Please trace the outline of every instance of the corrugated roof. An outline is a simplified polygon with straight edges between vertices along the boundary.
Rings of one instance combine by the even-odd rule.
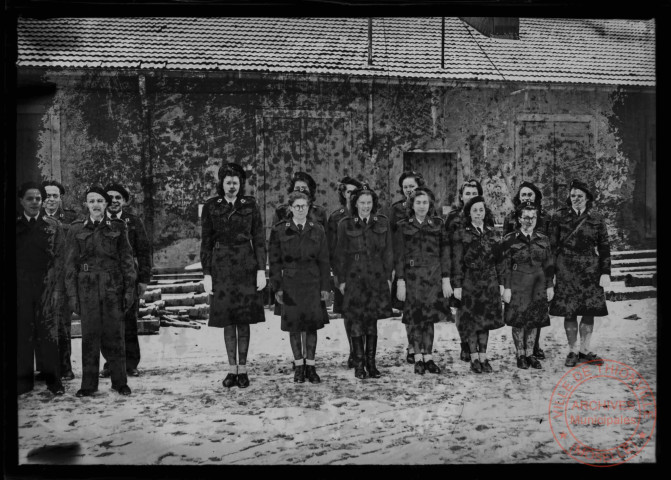
[[[18,23],[18,67],[42,67],[116,69],[185,70],[234,70],[289,73],[333,74],[478,80],[497,80],[651,86],[655,86],[655,33],[653,20],[628,20],[521,18],[519,41],[486,37],[456,17],[446,17],[445,50],[445,69],[441,68],[441,17],[373,18],[373,66],[368,65],[368,18],[164,18],[65,18],[41,20],[21,18]]]

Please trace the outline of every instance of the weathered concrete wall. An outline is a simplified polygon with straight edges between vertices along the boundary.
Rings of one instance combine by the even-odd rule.
[[[470,177],[481,178],[488,202],[499,222],[511,207],[510,199],[523,179],[542,182],[548,208],[556,207],[566,194],[564,183],[575,175],[595,185],[597,206],[606,214],[614,247],[641,246],[639,211],[642,207],[640,173],[642,132],[635,127],[644,117],[654,115],[643,95],[628,95],[614,90],[526,89],[488,85],[470,86],[385,82],[327,81],[323,79],[239,79],[236,75],[222,76],[146,77],[150,132],[144,127],[138,77],[117,75],[74,77],[44,76],[59,86],[52,105],[61,115],[61,178],[78,200],[89,183],[116,180],[129,186],[135,211],[145,215],[145,199],[151,197],[155,267],[182,266],[198,261],[200,230],[197,206],[215,194],[216,172],[222,161],[233,160],[250,169],[247,192],[272,205],[284,201],[289,173],[299,168],[312,170],[320,187],[317,197],[332,210],[336,208],[333,186],[342,171],[370,180],[386,204],[397,197],[397,179],[403,168],[404,151],[448,151],[457,154],[457,184]],[[36,153],[45,176],[52,154],[45,145]],[[151,177],[143,167],[142,144],[149,145],[144,162],[151,162]],[[45,120],[40,136],[50,128]]]

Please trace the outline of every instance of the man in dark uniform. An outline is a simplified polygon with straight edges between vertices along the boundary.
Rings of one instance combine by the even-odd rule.
[[[143,222],[139,217],[122,209],[129,201],[129,191],[120,184],[114,183],[107,185],[104,189],[110,198],[111,202],[107,209],[107,217],[113,219],[119,219],[125,222],[127,227],[128,238],[132,248],[135,262],[137,277],[137,295],[134,303],[131,308],[126,311],[125,318],[125,338],[126,368],[128,375],[139,376],[138,364],[141,358],[137,326],[139,310],[139,300],[145,292],[151,278],[152,263],[150,245]],[[106,362],[101,373],[101,377],[110,377],[110,371]]]
[[[57,312],[61,309],[64,298],[63,288],[64,260],[64,242],[63,231],[58,221],[41,214],[42,199],[46,197],[46,191],[34,181],[22,184],[18,193],[23,211],[16,219],[17,305],[17,393],[21,394],[32,390],[34,385],[34,351],[40,350],[44,363],[42,372],[46,381],[48,389],[55,395],[62,395],[64,390],[60,377]]]
[[[64,208],[62,205],[62,199],[65,192],[64,186],[56,180],[50,180],[42,182],[42,186],[46,193],[46,199],[43,203],[42,214],[59,221],[63,229],[65,239],[70,225],[78,216],[74,210]],[[69,308],[68,302],[63,302],[63,309],[58,316],[58,342],[59,350],[61,379],[70,380],[74,379],[74,375],[71,364],[71,329],[72,313]],[[38,349],[37,353],[37,368],[40,372],[36,378],[39,379],[42,377],[43,365],[41,354]]]

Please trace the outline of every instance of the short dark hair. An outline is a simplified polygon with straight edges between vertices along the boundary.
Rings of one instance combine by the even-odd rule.
[[[347,201],[345,197],[345,193],[347,185],[351,185],[356,188],[354,189],[361,188],[362,184],[361,182],[353,178],[347,176],[340,180],[337,189],[341,206],[345,206]]]
[[[38,182],[29,181],[23,183],[20,187],[18,191],[18,198],[23,199],[26,194],[28,190],[35,189],[39,191],[43,202],[46,198],[46,192],[43,186],[37,183]]]
[[[223,196],[225,195],[223,184],[225,177],[236,177],[239,179],[240,185],[238,196],[244,195],[246,183],[246,175],[242,167],[234,163],[228,163],[221,166],[218,171],[218,180],[216,190],[218,195]]]
[[[481,195],[473,197],[465,204],[463,214],[469,224],[472,220],[471,219],[471,210],[474,204],[482,202],[485,207],[485,213],[487,212],[485,200]]]
[[[483,195],[483,189],[479,181],[474,179],[469,179],[460,186],[458,200],[459,205],[463,205],[462,197],[464,189],[467,187],[476,187],[479,197]]]
[[[312,201],[310,197],[306,194],[300,191],[294,191],[289,194],[288,199],[288,206],[291,207],[296,200],[301,199],[305,199],[308,203],[308,205],[312,205]]]
[[[399,193],[404,194],[402,185],[404,181],[408,178],[414,179],[417,184],[417,188],[425,186],[425,181],[422,174],[414,170],[408,170],[403,172],[400,176],[398,181],[399,189]]]
[[[290,184],[289,188],[288,193],[294,192],[296,182],[301,181],[306,183],[309,193],[310,198],[314,203],[316,196],[316,190],[317,186],[315,181],[310,175],[305,172],[300,171],[294,173],[290,180]]]
[[[427,214],[429,216],[435,215],[435,194],[427,187],[419,187],[412,192],[408,198],[406,209],[406,216],[411,217],[414,213],[414,201],[416,197],[420,196],[425,195],[429,197],[430,205]]]
[[[535,199],[534,203],[538,206],[540,211],[541,203],[543,197],[542,193],[539,188],[530,182],[525,181],[521,183],[515,196],[512,200],[513,205],[516,207],[522,203],[520,199],[520,195],[522,188],[528,188],[532,190],[535,194]]]
[[[66,191],[64,187],[61,183],[57,181],[52,179],[53,180],[47,180],[42,182],[42,187],[46,188],[48,186],[56,186],[59,190],[61,196],[65,195]]]
[[[356,204],[358,198],[362,195],[367,194],[371,195],[373,202],[373,207],[370,214],[374,214],[378,211],[379,203],[378,195],[371,189],[367,183],[363,183],[361,188],[359,188],[352,192],[350,199],[350,211],[353,217],[354,216],[358,215],[358,210]]]

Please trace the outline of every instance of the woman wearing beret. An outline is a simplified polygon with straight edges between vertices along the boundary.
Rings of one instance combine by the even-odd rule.
[[[404,197],[394,202],[388,209],[386,214],[392,229],[392,238],[396,231],[398,222],[408,217],[408,210],[412,208],[409,200],[410,196],[414,190],[425,185],[424,179],[421,173],[414,170],[408,170],[401,173],[398,181],[399,191]],[[406,350],[406,361],[411,364],[415,362],[415,357],[419,352],[414,351],[414,341],[412,335],[412,326],[406,323],[405,327],[408,344]],[[403,303],[398,299],[397,292],[397,284],[396,273],[394,273],[392,284],[392,306],[397,309],[403,311],[404,307]]]
[[[524,202],[517,206],[516,211],[519,228],[505,235],[502,242],[501,257],[504,284],[505,322],[512,327],[512,334],[517,354],[517,367],[523,369],[533,367],[539,370],[542,366],[535,353],[534,346],[537,330],[542,326],[549,326],[550,322],[548,313],[549,303],[554,296],[553,281],[553,257],[549,238],[535,228],[539,211],[539,206],[531,202]]]
[[[492,372],[492,368],[486,354],[489,335],[489,331],[504,326],[501,298],[503,291],[503,277],[499,263],[499,238],[494,229],[485,222],[486,211],[484,198],[479,195],[470,199],[464,207],[463,222],[455,234],[454,245],[454,276],[453,281],[455,298],[461,301],[461,317],[457,325],[461,338],[467,338],[471,354],[477,353],[477,358],[471,360],[471,370],[476,373]]]
[[[242,167],[234,163],[228,163],[219,168],[217,190],[218,196],[207,200],[202,210],[202,237],[200,253],[206,292],[211,293],[209,326],[223,328],[230,371],[223,382],[224,387],[230,388],[235,385],[241,388],[247,388],[250,382],[247,372],[247,355],[250,338],[250,324],[265,321],[262,291],[266,284],[265,270],[266,262],[265,233],[260,211],[254,197],[244,195],[246,175]]]
[[[594,317],[608,315],[604,287],[609,286],[611,269],[610,248],[607,229],[603,216],[593,209],[593,195],[586,184],[574,179],[569,186],[570,192],[566,202],[568,206],[559,210],[552,223],[551,238],[555,255],[556,277],[555,296],[550,307],[550,315],[563,316],[565,320],[564,324],[570,350],[565,363],[569,368],[580,362],[604,363],[602,359],[589,349],[594,325]],[[578,328],[577,315],[583,316]],[[576,342],[580,332],[580,345]]]
[[[457,233],[463,224],[464,216],[463,214],[464,206],[470,199],[483,194],[483,189],[479,181],[473,179],[469,179],[460,186],[458,200],[449,213],[445,221],[445,229],[447,233],[448,247],[448,256],[451,267],[450,277],[454,277],[455,256],[454,256]],[[460,356],[461,361],[471,362],[471,352],[468,339],[460,335],[460,345],[461,349]],[[452,306],[455,307],[455,322],[459,333],[460,313],[461,303],[456,297],[452,296],[451,301]],[[492,228],[494,227],[493,218],[488,209],[486,209],[484,223]],[[453,295],[453,289],[450,279],[447,280],[447,290]]]
[[[320,383],[320,377],[316,374],[315,359],[317,340],[317,330],[322,328],[328,321],[328,315],[323,303],[327,299],[330,286],[330,273],[326,235],[321,224],[306,220],[310,202],[309,196],[301,192],[292,192],[289,196],[289,203],[293,216],[285,222],[278,222],[271,231],[269,250],[270,278],[277,301],[282,306],[281,329],[289,332],[291,346],[295,363],[294,382],[304,383],[306,378],[312,383]],[[301,332],[306,332],[306,357],[304,361]]]
[[[518,221],[517,207],[521,204],[528,202],[533,203],[537,208],[537,216],[534,230],[545,235],[549,235],[550,220],[542,208],[542,201],[543,195],[539,188],[530,182],[524,181],[521,184],[512,202],[515,208],[505,218],[503,224],[503,235],[506,235],[519,229],[520,225]],[[533,356],[540,360],[545,359],[545,355],[540,345],[540,339],[541,325],[536,328],[536,336],[533,345],[534,345]],[[548,326],[549,324],[541,326]]]
[[[101,351],[108,362],[113,389],[123,395],[129,395],[131,391],[127,384],[124,331],[124,314],[132,307],[135,297],[136,273],[132,249],[128,239],[126,224],[122,220],[106,218],[105,211],[111,200],[104,189],[95,185],[86,191],[87,218],[74,221],[68,231],[65,280],[70,309],[81,316],[82,344],[82,361],[83,371],[81,389],[76,393],[77,397],[91,396],[97,391],[99,379],[99,363]]]
[[[406,218],[399,221],[394,236],[394,250],[396,278],[398,279],[397,298],[404,303],[403,314],[403,323],[410,327],[415,354],[414,372],[421,375],[427,371],[431,373],[440,373],[440,369],[432,358],[434,334],[434,324],[444,315],[450,293],[447,288],[450,268],[448,256],[446,232],[443,219],[435,214],[435,198],[432,191],[423,186],[413,191],[408,198],[409,207]]]
[[[339,181],[338,188],[338,194],[341,207],[333,212],[329,215],[327,226],[327,237],[329,252],[330,265],[334,265],[335,261],[335,250],[337,242],[337,228],[339,221],[345,217],[350,215],[350,205],[349,201],[352,192],[358,188],[361,188],[362,183],[353,178],[346,176]],[[342,308],[343,296],[338,287],[339,283],[335,274],[333,278],[334,287],[333,292],[334,292],[333,313],[342,313]],[[351,327],[348,320],[343,317],[343,322],[348,340],[349,348],[349,355],[347,363],[347,368],[354,368],[354,358],[351,339]]]
[[[387,217],[377,213],[378,197],[366,183],[361,188],[354,191],[350,200],[351,216],[343,218],[338,225],[338,230],[334,269],[340,283],[339,287],[344,296],[343,305],[343,316],[350,322],[353,348],[355,357],[355,377],[361,379],[368,377],[379,378],[381,374],[376,367],[375,360],[377,340],[377,319],[392,316],[390,291],[393,258],[391,229]],[[365,370],[364,367],[364,347],[365,351]]]

